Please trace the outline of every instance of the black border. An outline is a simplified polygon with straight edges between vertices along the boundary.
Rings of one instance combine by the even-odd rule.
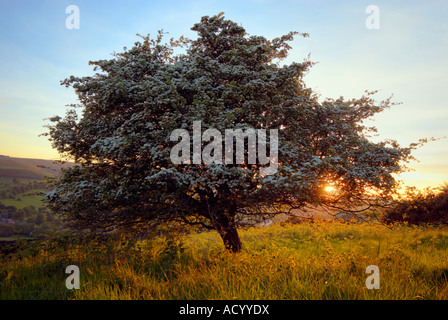
[[[351,317],[358,319],[369,317],[389,317],[411,315],[424,314],[430,312],[432,316],[437,316],[437,312],[446,312],[448,305],[448,300],[423,300],[419,301],[403,300],[358,300],[354,301],[342,300],[309,300],[305,301],[289,300],[147,300],[31,300],[0,300],[0,309],[2,314],[8,317],[15,316],[33,316],[54,317],[60,319],[68,317],[76,317],[81,320],[85,317],[91,318],[97,316],[103,319],[122,317],[126,320],[137,317],[144,319],[235,319],[322,319],[322,317],[341,317],[345,319]],[[234,305],[267,305],[268,314],[264,313],[254,314],[234,314],[222,313],[226,305],[230,307]],[[205,314],[183,315],[179,313],[181,307],[186,307],[186,305],[196,307],[213,307],[214,311],[209,318]]]

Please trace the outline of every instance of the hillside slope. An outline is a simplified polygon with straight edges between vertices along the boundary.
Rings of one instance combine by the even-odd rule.
[[[67,167],[74,164],[68,162],[64,164],[57,163],[52,160],[36,159],[18,158],[0,155],[0,177],[9,178],[14,178],[35,179],[40,180],[47,176],[52,176],[57,175],[62,167]]]

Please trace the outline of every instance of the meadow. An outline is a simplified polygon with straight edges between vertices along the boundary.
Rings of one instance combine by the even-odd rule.
[[[221,240],[215,232],[192,233],[173,237],[158,237],[151,240],[132,240],[123,236],[103,241],[87,241],[69,238],[30,243],[19,251],[1,256],[0,269],[0,299],[188,299],[241,299],[245,300],[264,299],[298,300],[309,299],[411,300],[416,299],[448,299],[448,228],[431,226],[419,227],[400,224],[387,226],[377,223],[352,223],[330,220],[305,222],[296,224],[277,223],[267,227],[251,228],[239,231],[245,249],[239,254],[228,253],[224,250]],[[69,265],[77,265],[80,270],[80,289],[68,290],[65,285],[66,277],[65,268]],[[366,268],[370,265],[378,266],[380,273],[380,289],[366,289]]]
[[[41,193],[46,191],[42,189],[35,189],[18,195],[13,199],[1,199],[0,202],[2,204],[5,206],[12,206],[17,208],[18,209],[24,209],[24,208],[32,206],[33,207],[38,208],[42,206],[43,195],[39,195],[36,193]]]

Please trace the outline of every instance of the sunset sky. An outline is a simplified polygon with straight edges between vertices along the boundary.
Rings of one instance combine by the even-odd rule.
[[[373,123],[378,129],[378,140],[393,139],[405,146],[422,138],[441,138],[427,144],[414,154],[421,162],[409,164],[415,171],[400,176],[407,185],[436,187],[448,181],[448,1],[315,1],[307,0],[297,1],[245,0],[233,1],[142,1],[138,0],[116,1],[66,1],[60,0],[0,1],[0,154],[16,157],[57,159],[58,155],[46,138],[38,136],[45,131],[46,117],[65,114],[66,105],[77,102],[73,89],[63,87],[58,83],[71,75],[82,76],[93,74],[92,67],[88,65],[89,60],[109,59],[114,51],[119,53],[125,46],[129,48],[138,40],[137,33],[155,35],[160,28],[176,38],[182,35],[195,39],[195,33],[189,29],[204,16],[225,12],[225,17],[241,24],[249,34],[273,38],[294,31],[310,33],[310,38],[297,37],[291,44],[293,49],[284,63],[303,60],[310,54],[310,60],[317,62],[305,79],[306,84],[324,97],[359,98],[365,90],[378,90],[378,101],[393,95],[393,101],[402,103],[375,117]],[[80,13],[80,29],[67,29],[65,20],[71,15],[65,11],[69,5],[77,5]],[[368,29],[365,23],[369,15],[366,11],[368,5],[375,5],[379,10],[379,29]]]

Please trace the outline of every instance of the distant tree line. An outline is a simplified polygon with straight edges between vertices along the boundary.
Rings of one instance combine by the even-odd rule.
[[[58,225],[59,222],[55,216],[56,215],[43,207],[37,209],[33,206],[29,206],[24,208],[18,209],[12,206],[7,206],[0,204],[0,237],[7,237],[17,235],[35,236],[50,230],[52,226]]]

